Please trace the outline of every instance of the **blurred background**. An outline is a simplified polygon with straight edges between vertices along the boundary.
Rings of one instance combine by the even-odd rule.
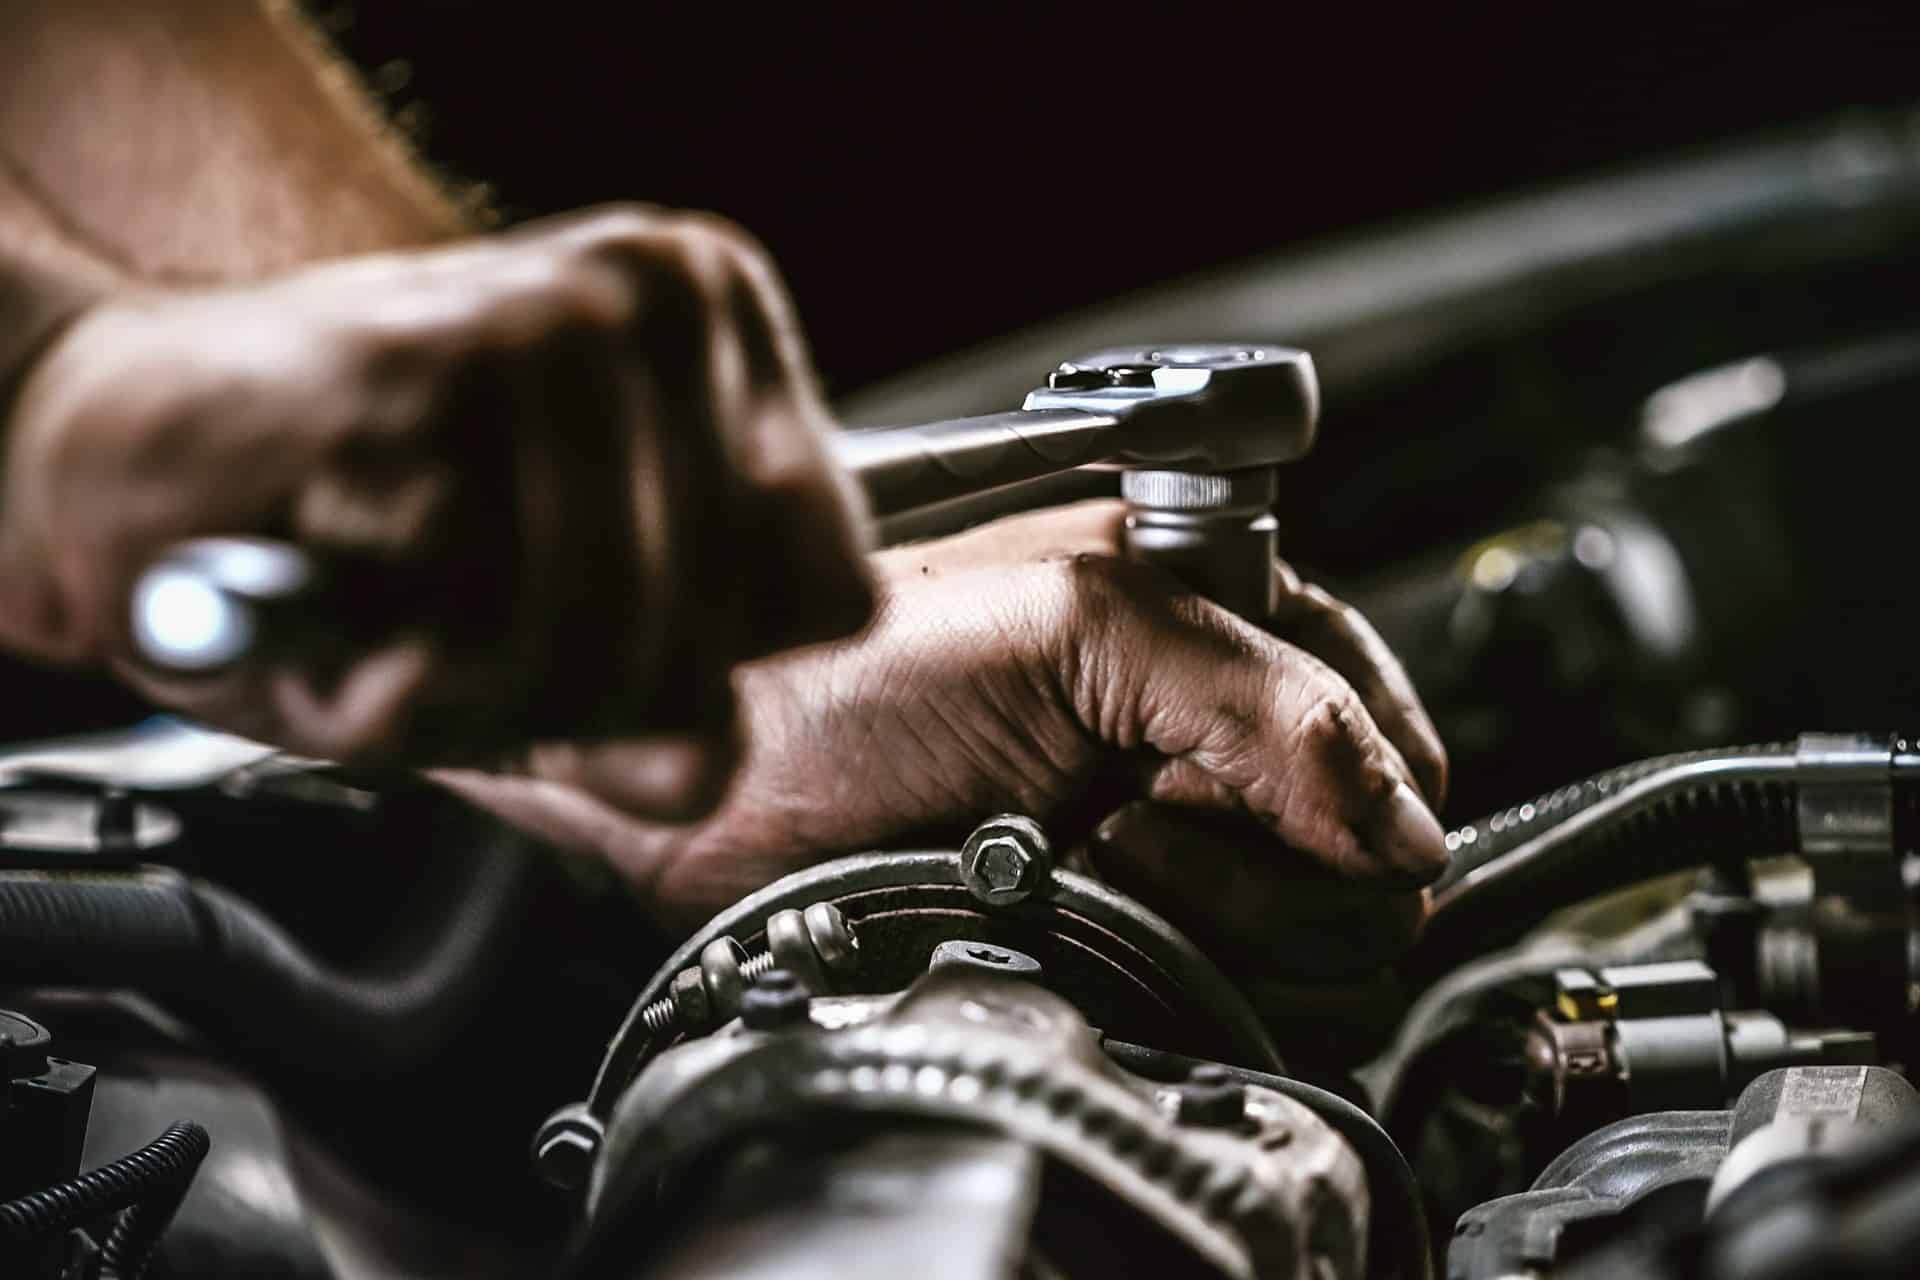
[[[1210,266],[1584,171],[1845,108],[1899,103],[1920,95],[1920,6],[1900,3],[1543,5],[1539,4],[608,5],[595,1],[384,0],[355,4],[313,0],[312,8],[449,174],[489,185],[502,212],[515,218],[604,200],[637,199],[721,211],[760,235],[786,269],[831,388],[839,393],[1038,320]]]

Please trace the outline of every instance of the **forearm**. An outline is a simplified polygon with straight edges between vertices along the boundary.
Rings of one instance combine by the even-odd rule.
[[[349,71],[302,22],[289,0],[10,0],[0,7],[0,154],[87,251],[141,279],[177,282],[252,279],[317,259],[430,243],[457,234],[468,221],[454,199],[429,175]]]

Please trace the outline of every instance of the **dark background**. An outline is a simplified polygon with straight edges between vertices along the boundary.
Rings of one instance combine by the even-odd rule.
[[[784,265],[832,390],[842,391],[1020,325],[1237,257],[1581,170],[1847,107],[1920,100],[1920,4],[1830,4],[1778,11],[1743,4],[1591,5],[932,6],[589,3],[585,0],[485,4],[443,0],[317,1],[316,12],[450,174],[487,183],[510,218],[618,198],[720,210],[756,231]]]

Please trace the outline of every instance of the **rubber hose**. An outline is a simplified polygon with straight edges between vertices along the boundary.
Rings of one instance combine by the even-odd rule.
[[[324,1072],[329,1079],[400,1072],[430,1057],[465,1018],[510,949],[504,943],[518,922],[532,861],[526,849],[501,837],[477,856],[435,920],[425,928],[426,943],[391,975],[343,974],[315,957],[251,904],[214,885],[166,872],[63,876],[34,873],[0,874],[0,967],[10,983],[118,987],[142,992],[225,1047],[286,1070]]]
[[[56,1185],[0,1204],[0,1237],[9,1252],[91,1222],[110,1212],[123,1211],[139,1220],[129,1229],[125,1216],[112,1233],[103,1259],[106,1275],[114,1280],[137,1280],[210,1148],[208,1134],[199,1124],[184,1122],[173,1125],[148,1145],[124,1157]]]
[[[1574,792],[1556,807],[1548,820],[1521,817],[1522,834],[1492,833],[1492,819],[1475,827],[1490,831],[1487,847],[1454,866],[1435,888],[1433,915],[1403,970],[1410,975],[1440,975],[1466,959],[1506,945],[1560,907],[1646,879],[1713,862],[1790,852],[1798,848],[1797,797],[1792,746],[1769,745],[1671,756],[1603,774],[1567,791]],[[1583,823],[1574,819],[1604,806]]]
[[[1628,763],[1545,793],[1527,802],[1494,812],[1447,833],[1446,845],[1452,861],[1447,872],[1432,889],[1439,894],[1472,872],[1633,783],[1674,766],[1728,756],[1794,755],[1793,743],[1776,743],[1671,754]]]

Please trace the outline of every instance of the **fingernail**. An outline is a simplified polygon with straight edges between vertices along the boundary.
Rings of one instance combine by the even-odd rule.
[[[1413,886],[1431,883],[1446,871],[1449,859],[1443,830],[1431,811],[1409,784],[1402,782],[1394,790],[1383,809],[1376,828],[1381,842],[1381,852],[1399,869],[1407,873]]]

